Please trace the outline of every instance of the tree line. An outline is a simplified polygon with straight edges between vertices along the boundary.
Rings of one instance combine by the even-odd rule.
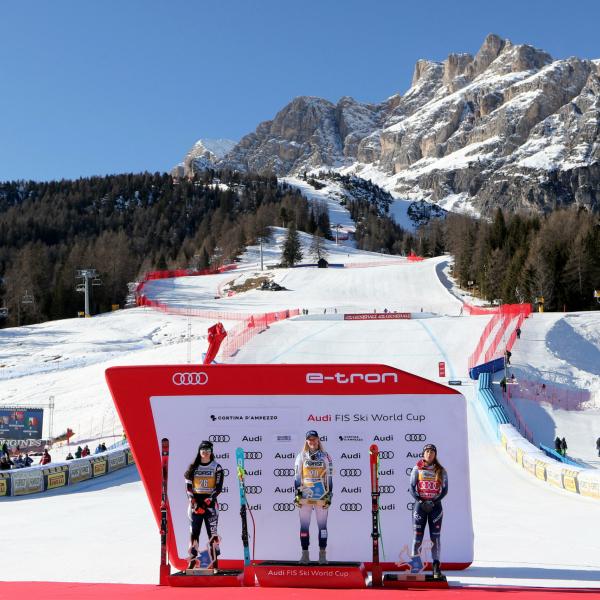
[[[446,251],[454,255],[454,274],[463,289],[471,288],[481,297],[489,301],[499,299],[504,303],[531,302],[543,299],[545,310],[566,311],[598,309],[600,305],[594,295],[594,290],[600,290],[600,216],[576,206],[542,215],[507,214],[498,208],[491,220],[479,219],[450,213],[445,220],[434,220],[419,230],[419,252],[425,255]]]
[[[127,284],[152,269],[218,267],[225,261],[234,260],[247,245],[268,234],[268,227],[272,225],[287,227],[293,224],[300,230],[331,236],[326,206],[308,202],[297,190],[278,182],[275,176],[209,170],[196,174],[193,180],[174,178],[167,174],[154,173],[128,174],[47,182],[5,182],[0,185],[0,307],[5,308],[0,314],[5,316],[0,325],[15,325],[76,316],[83,308],[83,296],[75,291],[77,269],[96,268],[101,285],[93,288],[93,313],[108,311],[113,304],[123,305],[128,292]]]

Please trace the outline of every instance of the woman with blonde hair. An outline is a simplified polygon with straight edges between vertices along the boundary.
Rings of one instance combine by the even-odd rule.
[[[423,449],[423,456],[412,469],[410,481],[410,492],[415,500],[413,512],[413,530],[414,534],[412,547],[411,570],[417,572],[423,569],[420,553],[426,525],[429,524],[429,531],[432,544],[433,576],[437,579],[442,578],[440,567],[440,541],[443,512],[441,501],[448,492],[448,479],[446,471],[437,459],[437,447],[433,444],[426,444]]]
[[[305,442],[295,461],[295,504],[299,507],[300,527],[300,539],[302,551],[300,563],[309,564],[309,533],[311,517],[313,510],[315,511],[319,534],[319,564],[326,564],[327,528],[328,510],[332,500],[332,477],[333,471],[331,458],[324,448],[316,431],[311,430],[306,433]]]

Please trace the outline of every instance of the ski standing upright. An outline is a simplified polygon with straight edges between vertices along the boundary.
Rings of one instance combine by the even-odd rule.
[[[380,494],[379,489],[379,450],[377,444],[372,444],[369,449],[370,459],[371,495],[372,501],[372,550],[373,554],[372,559],[373,564],[372,571],[372,587],[380,587],[382,584],[382,573],[379,558],[379,540],[380,536],[379,529],[379,498]]]

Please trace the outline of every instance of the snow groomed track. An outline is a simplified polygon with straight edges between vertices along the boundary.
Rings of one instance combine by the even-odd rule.
[[[276,272],[276,276],[291,292],[252,292],[215,301],[216,281],[204,278],[157,287],[156,293],[166,302],[182,306],[191,305],[238,311],[259,312],[293,307],[308,308],[314,319],[299,319],[274,324],[235,355],[235,362],[382,362],[437,381],[437,363],[445,359],[448,375],[466,381],[467,359],[489,317],[460,317],[460,303],[443,288],[435,274],[435,260],[421,264],[323,272],[302,270]],[[475,562],[468,571],[448,574],[452,585],[501,584],[561,587],[593,587],[600,578],[600,509],[594,501],[547,488],[516,468],[496,447],[474,400],[472,386],[461,387],[468,400],[472,500],[475,536]],[[32,530],[37,539],[52,540],[52,559],[37,562],[34,577],[47,581],[130,582],[151,583],[157,581],[158,537],[140,482],[125,472],[112,474],[85,490],[2,501],[3,538],[17,556],[29,552]],[[22,329],[18,339],[24,352],[21,377],[8,376],[0,379],[1,399],[25,397],[34,401],[55,390],[57,405],[57,426],[70,426],[83,407],[93,422],[94,435],[102,435],[99,410],[110,413],[110,400],[102,382],[103,370],[111,364],[185,363],[188,349],[185,339],[188,319],[137,308],[87,321],[72,321]],[[89,340],[103,339],[92,356],[86,347],[63,345],[71,357],[69,367],[28,375],[27,365],[30,361],[34,372],[37,361],[27,357],[27,337],[32,330],[52,354],[52,338],[67,325],[76,341],[78,327],[84,327]],[[339,314],[347,310],[408,310],[426,318],[393,322],[348,323],[329,316],[337,308]],[[206,346],[202,331],[214,321],[193,320],[192,356],[195,363]],[[10,569],[2,568],[2,579],[30,580],[33,573],[25,561],[11,561]],[[149,328],[146,345],[134,350],[126,340],[138,340],[139,322]],[[181,284],[186,286],[186,301],[179,296]],[[0,336],[14,335],[6,329]],[[3,584],[0,595],[10,588]],[[583,514],[586,526],[580,527]]]

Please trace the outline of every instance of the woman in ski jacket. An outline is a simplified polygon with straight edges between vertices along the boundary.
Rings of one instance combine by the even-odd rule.
[[[223,489],[224,472],[220,464],[216,462],[213,450],[213,444],[209,441],[202,441],[200,445],[196,456],[184,475],[189,502],[188,515],[190,522],[189,569],[193,569],[199,567],[199,539],[203,522],[209,539],[208,547],[210,559],[208,568],[217,569],[217,561],[219,553],[219,540],[217,531],[218,523],[218,509],[217,498]]]
[[[436,578],[441,577],[440,566],[440,541],[443,512],[441,500],[445,497],[448,491],[448,479],[446,471],[439,462],[437,456],[437,447],[433,444],[427,444],[423,449],[423,456],[412,470],[410,480],[410,491],[415,501],[412,515],[413,521],[412,569],[419,572],[422,568],[422,562],[420,558],[420,553],[426,525],[429,524],[429,532],[432,545],[433,573]]]
[[[295,461],[295,504],[299,507],[300,527],[300,539],[302,551],[300,562],[306,565],[309,561],[309,530],[313,509],[316,514],[319,536],[319,564],[326,564],[327,528],[328,509],[331,504],[333,491],[332,480],[333,469],[331,458],[324,448],[316,431],[312,430],[306,433],[305,442]]]

